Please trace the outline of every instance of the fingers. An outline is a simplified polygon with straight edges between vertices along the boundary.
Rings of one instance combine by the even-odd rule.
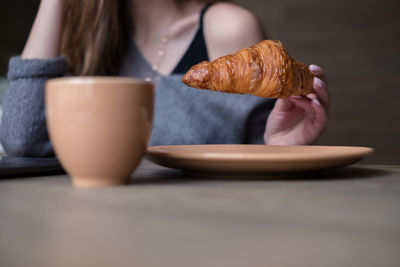
[[[314,99],[311,103],[312,108],[314,111],[314,123],[320,130],[321,128],[321,133],[326,128],[329,116],[326,108],[320,103],[317,102],[319,101],[314,101]]]
[[[299,106],[303,108],[307,114],[312,117],[313,122],[320,128],[325,128],[327,124],[328,118],[328,114],[325,107],[324,107],[316,97],[311,99],[306,97],[291,97],[290,99]]]
[[[289,101],[289,99],[278,99],[275,104],[274,109],[275,110],[279,112],[286,112],[290,110],[293,106],[293,102]]]
[[[310,71],[315,75],[313,86],[313,87],[317,94],[309,94],[308,97],[312,99],[319,98],[320,102],[325,106],[326,110],[330,110],[330,95],[329,95],[327,79],[325,74],[321,67],[318,66],[313,64],[309,66]]]
[[[317,65],[313,64],[312,63],[309,67],[310,71],[317,77],[318,77],[324,81],[325,81],[326,85],[328,83],[326,75],[321,67]]]
[[[315,76],[313,84],[313,88],[317,94],[315,97],[318,97],[321,101],[324,106],[328,109],[330,108],[330,97],[327,85],[323,80]],[[309,97],[312,98],[314,97]]]
[[[311,102],[315,101],[306,97],[298,96],[291,96],[290,98],[290,102],[291,101],[302,108],[307,112],[313,111],[313,109],[311,105]],[[318,101],[317,99],[316,101]],[[320,106],[320,103],[319,104]]]

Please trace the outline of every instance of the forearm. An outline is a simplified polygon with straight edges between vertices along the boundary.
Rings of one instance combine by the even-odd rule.
[[[10,81],[5,100],[3,104],[3,111],[0,129],[0,141],[8,155],[13,156],[25,156],[29,157],[48,156],[52,156],[53,154],[46,127],[44,101],[44,84],[48,79],[65,75],[66,65],[65,59],[61,57],[46,60],[40,59],[30,59],[24,60],[14,56],[10,61],[8,76]]]
[[[53,58],[59,56],[60,52],[60,46],[62,22],[62,0],[42,0],[28,39],[21,56],[24,59],[34,58],[45,59]]]

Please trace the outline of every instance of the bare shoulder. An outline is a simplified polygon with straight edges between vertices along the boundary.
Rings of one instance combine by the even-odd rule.
[[[233,53],[244,47],[253,45],[264,39],[263,30],[259,21],[255,15],[241,6],[231,3],[224,3],[222,2],[212,5],[206,13],[204,19],[204,34],[210,58],[211,60],[224,55]]]

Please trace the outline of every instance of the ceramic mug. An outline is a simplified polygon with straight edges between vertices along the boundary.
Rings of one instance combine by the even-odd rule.
[[[47,125],[51,142],[55,152],[63,167],[72,177],[72,181],[75,186],[103,186],[124,184],[128,183],[132,174],[140,162],[145,153],[151,133],[154,101],[154,85],[149,82],[129,78],[111,77],[67,77],[48,80],[46,84],[45,100]]]

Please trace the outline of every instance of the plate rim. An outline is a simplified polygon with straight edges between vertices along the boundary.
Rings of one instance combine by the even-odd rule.
[[[201,146],[203,147],[208,146],[212,147],[229,146],[239,146],[243,147],[248,146],[265,146],[267,145],[245,144],[200,144],[196,145],[174,145],[152,146],[147,147],[146,157],[163,157],[172,159],[193,160],[218,160],[241,161],[245,160],[260,161],[281,161],[283,160],[288,161],[292,160],[301,161],[308,161],[312,159],[318,158],[318,160],[330,159],[348,157],[365,157],[374,153],[375,149],[371,147],[357,146],[341,146],[309,145],[302,145],[298,146],[292,145],[268,145],[266,146],[281,147],[303,147],[344,149],[355,148],[360,150],[344,154],[337,153],[317,155],[319,153],[304,154],[300,158],[298,153],[287,153],[279,154],[273,153],[269,154],[259,153],[246,153],[244,157],[240,152],[235,153],[227,152],[228,153],[218,152],[209,152],[211,153],[204,152],[194,153],[185,151],[175,152],[167,151],[171,147],[190,147]]]

